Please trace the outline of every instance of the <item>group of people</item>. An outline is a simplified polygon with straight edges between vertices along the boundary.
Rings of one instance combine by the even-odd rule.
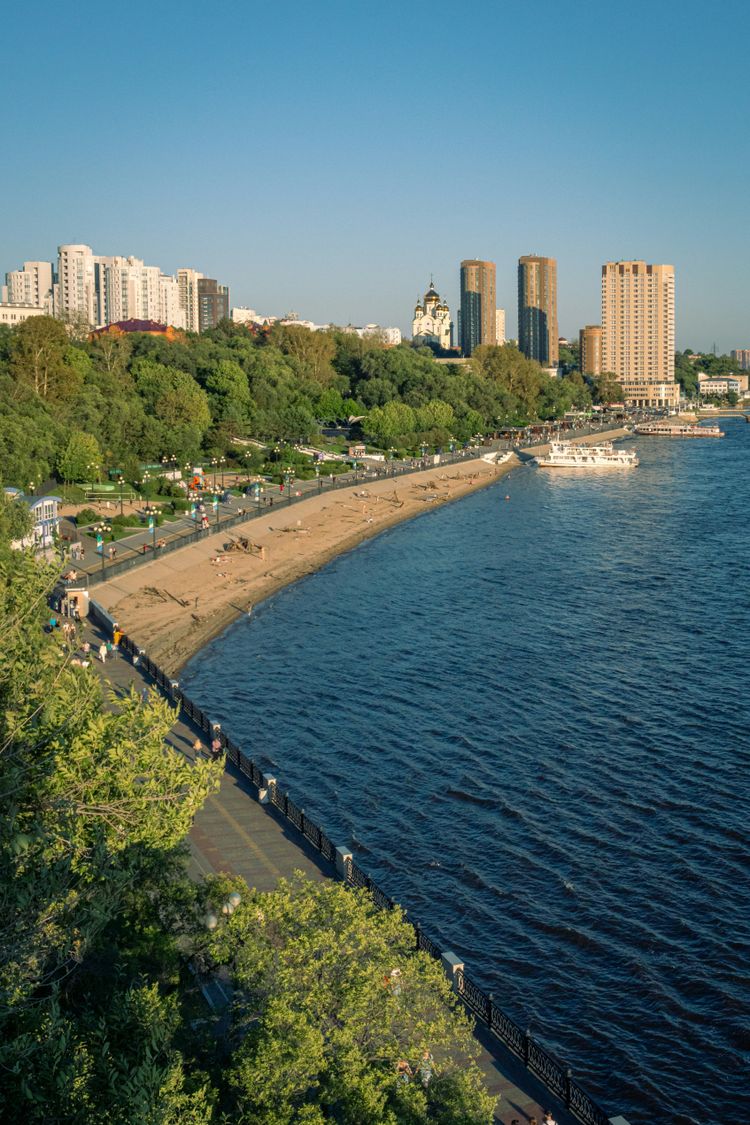
[[[224,752],[224,748],[220,739],[217,731],[211,741],[209,753],[212,761],[217,763],[222,757]],[[196,754],[202,754],[205,748],[201,739],[196,737],[192,747]]]

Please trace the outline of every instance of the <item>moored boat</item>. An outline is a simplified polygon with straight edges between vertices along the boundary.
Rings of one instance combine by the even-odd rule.
[[[639,423],[634,428],[634,432],[639,435],[648,436],[689,437],[723,437],[724,434],[716,424],[706,426],[690,423],[656,423]]]
[[[550,444],[549,452],[546,456],[536,458],[539,468],[608,469],[617,469],[635,467],[640,463],[634,450],[615,448],[611,442],[604,442],[594,445],[587,445],[561,441],[555,441]]]

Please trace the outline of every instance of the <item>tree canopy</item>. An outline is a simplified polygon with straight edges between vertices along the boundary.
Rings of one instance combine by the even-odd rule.
[[[387,347],[381,340],[337,330],[313,332],[299,325],[278,325],[258,335],[228,321],[199,336],[184,333],[175,341],[140,333],[118,338],[104,334],[88,340],[53,318],[39,315],[0,333],[0,469],[7,482],[25,487],[29,480],[42,481],[54,473],[66,480],[87,479],[90,461],[98,457],[103,470],[174,457],[180,461],[233,453],[233,439],[257,438],[268,442],[312,440],[323,424],[359,417],[366,437],[377,444],[413,448],[423,442],[439,445],[503,427],[553,417],[590,396],[585,386],[570,379],[553,380],[511,346],[478,349],[469,367],[438,363],[428,348]]]

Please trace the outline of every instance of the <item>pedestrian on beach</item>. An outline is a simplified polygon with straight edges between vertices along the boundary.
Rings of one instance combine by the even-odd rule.
[[[107,652],[107,647],[106,643],[102,642],[98,650],[100,660],[103,664],[106,662]]]

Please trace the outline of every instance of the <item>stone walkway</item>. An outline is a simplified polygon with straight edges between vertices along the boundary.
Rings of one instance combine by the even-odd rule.
[[[208,799],[196,817],[189,837],[191,874],[196,878],[203,874],[225,872],[242,876],[249,885],[265,891],[273,889],[280,876],[288,877],[298,870],[315,880],[336,877],[334,868],[273,808],[259,803],[256,789],[231,764],[227,764],[220,789]],[[487,1088],[499,1098],[495,1121],[507,1125],[518,1118],[520,1125],[527,1125],[533,1115],[541,1125],[544,1110],[550,1109],[559,1125],[577,1125],[576,1119],[528,1072],[520,1062],[478,1024],[474,1034],[481,1045],[480,1065],[485,1073]],[[146,681],[125,655],[110,656],[104,665],[95,659],[94,666],[106,684],[118,694],[127,693],[133,685],[139,692],[147,685],[150,691],[159,690]],[[205,745],[205,734],[181,718],[170,731],[166,742],[178,753],[194,761],[193,742],[199,736]],[[90,620],[86,623],[85,638],[97,645],[110,637]]]

